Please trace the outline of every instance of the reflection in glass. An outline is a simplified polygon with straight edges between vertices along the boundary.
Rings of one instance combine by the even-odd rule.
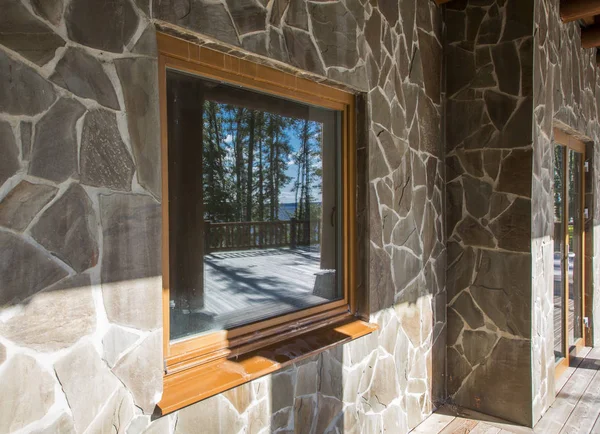
[[[557,361],[565,356],[564,317],[564,278],[565,274],[564,265],[565,238],[564,229],[564,156],[565,148],[559,145],[555,145],[554,172],[554,279],[554,348],[555,358]]]
[[[569,345],[575,345],[577,339],[582,338],[582,233],[583,218],[582,213],[582,175],[581,171],[582,163],[582,154],[577,153],[569,148],[568,153],[568,236],[569,240],[568,269],[569,295],[568,313],[569,329]]]
[[[341,199],[339,191],[341,113],[286,100],[173,71],[167,71],[167,109],[169,150],[170,292],[170,339],[178,339],[210,331],[229,329],[342,298],[340,275],[340,255]]]

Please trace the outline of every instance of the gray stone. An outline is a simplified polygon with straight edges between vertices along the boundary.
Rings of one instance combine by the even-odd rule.
[[[40,368],[34,359],[26,355],[18,354],[7,361],[3,367],[0,377],[0,384],[2,384],[2,393],[5,399],[0,399],[0,433],[5,434],[14,432],[27,425],[42,418],[48,411],[54,403],[54,392],[55,382],[50,374]]]
[[[476,74],[475,63],[475,57],[473,53],[459,46],[451,45],[447,45],[447,63],[446,67],[447,73],[447,92],[448,96],[452,96],[469,84]],[[450,109],[447,112],[452,113]]]
[[[532,396],[531,379],[531,342],[527,340],[509,339],[501,337],[489,358],[470,375],[454,397],[455,402],[488,414],[492,413],[506,419],[525,425],[531,423]],[[484,391],[494,391],[490,393]]]
[[[484,318],[481,311],[479,309],[475,304],[469,292],[463,291],[454,301],[451,305],[452,308],[461,315],[461,316],[467,323],[471,329],[476,329],[484,325]]]
[[[279,27],[284,13],[288,6],[289,0],[275,0],[271,6],[270,19],[270,24],[275,27]]]
[[[103,2],[89,2],[85,0],[73,0],[66,6],[65,21],[69,38],[75,42],[96,49],[119,53],[123,51],[123,47],[127,44],[137,29],[139,19],[129,0],[112,0],[109,7]]]
[[[286,43],[283,35],[273,27],[269,27],[269,43],[268,50],[269,54],[273,59],[288,63],[289,59]]]
[[[84,120],[81,142],[80,160],[81,182],[87,185],[98,187],[105,187],[116,190],[130,191],[134,168],[134,163],[122,139],[117,125],[116,116],[112,113],[102,109],[89,111]]]
[[[73,415],[76,432],[84,432],[89,425],[104,407],[111,396],[121,387],[120,383],[101,360],[98,354],[91,343],[85,342],[76,346],[66,355],[57,361],[54,366],[57,375]]]
[[[531,259],[529,255],[525,255],[505,252],[483,251],[476,277],[470,291],[475,301],[499,329],[517,336],[530,337],[531,319],[531,295],[528,289],[531,278]]]
[[[55,33],[45,24],[32,15],[24,5],[18,0],[4,0],[2,6],[2,14],[0,14],[0,44],[1,44],[20,54],[27,59],[39,65],[43,65],[49,61],[54,57],[56,49],[65,45],[65,41]]]
[[[107,107],[117,110],[120,108],[115,91],[110,80],[102,67],[102,63],[94,57],[88,54],[80,48],[69,47],[56,66],[55,71],[50,77],[53,82],[66,89],[83,98],[90,98]]]
[[[317,404],[318,406],[315,433],[326,433],[341,432],[335,430],[335,427],[329,430],[325,430],[332,425],[333,421],[337,418],[338,424],[342,422],[342,428],[343,426],[342,419],[337,417],[342,414],[343,404],[339,398],[330,396],[325,396],[319,393],[317,400]],[[338,430],[340,428],[339,424],[338,426]]]
[[[405,288],[420,272],[422,265],[421,260],[411,253],[406,250],[393,249],[392,258],[392,268],[393,274],[392,274],[395,284],[396,291],[399,291]]]
[[[157,54],[156,32],[153,24],[149,24],[136,42],[131,51],[134,53],[139,54],[151,56],[155,57]]]
[[[0,306],[21,302],[42,289],[54,283],[67,275],[66,271],[57,264],[48,253],[35,247],[21,238],[8,232],[0,231],[0,244],[2,248],[0,252],[0,290]]]
[[[261,32],[259,33],[249,34],[243,38],[242,43],[243,48],[247,50],[267,57],[269,56],[267,46],[267,32]]]
[[[64,6],[63,0],[32,0],[31,3],[32,7],[36,14],[46,19],[54,25],[58,25],[62,17],[63,10]]]
[[[471,246],[490,247],[495,247],[494,238],[491,232],[484,228],[481,223],[470,216],[466,216],[457,226],[455,230],[456,232],[461,238],[465,245]]]
[[[364,32],[365,39],[371,50],[374,59],[377,65],[380,65],[381,61],[381,39],[382,33],[381,26],[382,28],[381,16],[377,9],[373,9],[372,13],[365,25]]]
[[[104,336],[102,340],[103,348],[103,357],[111,368],[117,363],[125,352],[139,339],[139,335],[117,326],[111,325],[109,329]]]
[[[123,383],[132,394],[137,407],[141,408],[144,413],[148,414],[152,414],[157,403],[156,398],[160,393],[162,386],[161,382],[163,375],[162,342],[162,329],[152,333],[139,345],[121,359],[113,368],[113,372]]]
[[[22,121],[20,122],[21,146],[22,160],[29,160],[31,155],[32,133],[32,122]]]
[[[464,349],[464,355],[472,366],[475,366],[481,363],[489,354],[496,342],[497,336],[489,332],[481,331],[464,330],[463,332],[462,345]]]
[[[492,186],[488,183],[469,176],[463,176],[462,180],[465,196],[465,203],[467,210],[473,217],[480,218],[485,216],[489,211],[490,199],[492,192]]]
[[[371,110],[371,117],[373,121],[378,123],[381,125],[386,127],[390,125],[390,112],[391,114],[390,106],[387,100],[382,92],[379,88],[376,88],[369,93],[369,99]]]
[[[23,180],[7,194],[7,195],[0,203],[0,225],[18,231],[22,231],[26,229],[29,224],[41,209],[52,200],[58,190],[57,188],[48,185],[40,184],[34,184]]]
[[[516,99],[508,95],[495,91],[490,90],[483,93],[487,111],[491,120],[499,131],[503,130],[506,124],[516,107],[517,103]]]
[[[313,426],[316,421],[316,412],[317,408],[316,397],[310,396],[304,396],[296,398],[294,405],[294,433],[299,434],[308,434],[314,432]]]
[[[341,2],[334,3],[314,3],[309,6],[313,32],[318,45],[326,67],[335,66],[339,66],[351,69],[356,65],[358,58],[356,47],[356,29],[357,25],[354,19]],[[303,4],[305,2],[297,2]]]
[[[471,367],[465,357],[460,354],[454,347],[449,347],[447,353],[448,375],[448,391],[449,395],[453,395],[460,387],[462,383],[471,371]]]
[[[229,11],[240,34],[242,34],[264,30],[266,25],[266,20],[267,10],[256,0],[226,0]]]
[[[441,100],[441,87],[442,51],[442,47],[438,41],[433,35],[419,30],[418,33],[419,46],[421,54],[421,58],[425,91],[427,95],[433,103],[440,104]]]
[[[50,206],[41,216],[31,231],[33,238],[48,250],[69,265],[77,272],[81,272],[96,265],[98,261],[99,251],[97,237],[97,222],[92,203],[85,191],[79,184],[73,183],[67,191]]]
[[[307,2],[300,0],[287,0],[288,5],[287,10],[285,21],[287,25],[294,27],[307,31],[309,31],[308,23]]]
[[[60,183],[77,174],[77,146],[76,123],[85,111],[85,107],[74,99],[61,98],[37,123],[35,129],[35,137],[29,169],[29,174]]]
[[[56,96],[52,85],[31,68],[19,62],[12,60],[4,51],[0,50],[0,80],[3,84],[0,88],[0,111],[12,115],[25,115],[32,116],[46,110],[55,101]]]
[[[308,33],[288,26],[284,26],[283,29],[287,50],[289,55],[290,63],[298,68],[319,74],[324,75],[325,71],[314,44]]]
[[[158,163],[161,159],[160,134],[160,121],[159,114],[157,62],[153,59],[139,58],[135,59],[115,59],[115,65],[123,91],[127,121],[133,153],[136,165],[138,182],[157,198],[161,198],[161,167]]]
[[[441,125],[440,116],[436,108],[433,104],[430,99],[423,95],[420,96],[418,104],[418,120],[420,139],[420,146],[421,150],[433,155],[441,155]]]
[[[379,8],[382,14],[386,19],[390,27],[394,27],[399,17],[399,13],[398,2],[394,0],[379,0],[378,2]]]
[[[19,156],[19,152],[11,125],[7,122],[0,120],[0,155],[3,155],[0,159],[0,188],[4,183],[5,181],[11,177],[20,169]]]
[[[484,105],[484,101],[458,101],[450,98],[447,102],[447,123],[448,127],[447,134],[447,151],[453,150],[457,145],[461,144],[464,140],[473,135],[480,129],[483,123]],[[480,148],[485,147],[485,142],[477,141]]]
[[[218,0],[197,0],[192,3],[188,0],[153,0],[153,18],[158,18],[190,29],[197,32],[205,34],[223,42],[238,46],[240,45],[235,27],[232,21],[231,17],[223,3]]]
[[[21,346],[44,352],[52,352],[67,348],[76,342],[82,337],[92,333],[96,325],[96,319],[94,303],[91,287],[90,277],[86,275],[79,275],[64,279],[46,290],[38,293],[28,303],[24,305],[23,310],[8,320],[0,324],[0,332],[3,336]],[[48,322],[51,317],[52,325],[50,328]]]
[[[100,196],[101,219],[103,231],[103,256],[101,272],[102,288],[106,310],[109,320],[116,323],[143,329],[159,328],[162,320],[162,312],[160,300],[161,286],[160,253],[161,212],[160,205],[149,196],[118,194]]]
[[[514,43],[510,42],[507,42],[492,46],[491,50],[496,74],[498,78],[499,88],[502,92],[512,95],[519,95],[520,89],[521,68],[518,53]]]
[[[65,434],[75,434],[73,419],[67,413],[63,413],[56,419],[47,427],[31,431],[31,434],[58,434],[56,433]]]
[[[291,407],[294,403],[295,392],[294,381],[292,374],[284,371],[273,374],[271,378],[272,404],[272,410],[273,414],[284,408]]]
[[[510,207],[509,207],[493,221],[489,225],[497,240],[499,247],[508,250],[526,252],[530,250],[531,242],[531,200],[517,197]]]
[[[519,149],[515,149],[503,160],[496,190],[500,192],[510,193],[526,197],[531,197],[532,181],[531,173],[533,168],[532,153],[530,149],[523,150]]]

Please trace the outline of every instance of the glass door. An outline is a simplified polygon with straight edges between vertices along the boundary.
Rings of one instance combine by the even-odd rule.
[[[585,145],[561,132],[555,131],[556,140],[554,164],[554,280],[553,284],[554,304],[554,349],[556,365],[556,375],[559,376],[569,365],[569,356],[575,354],[578,348],[584,345],[583,325],[584,321],[584,155]]]

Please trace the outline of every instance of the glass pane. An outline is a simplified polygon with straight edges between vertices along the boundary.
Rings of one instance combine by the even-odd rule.
[[[568,312],[569,334],[569,345],[574,345],[577,339],[582,338],[582,227],[583,223],[582,208],[582,155],[570,149],[568,151],[568,169],[569,173],[568,192],[568,216],[569,220],[568,227],[569,243],[568,266],[569,296]]]
[[[211,331],[229,329],[343,298],[340,277],[341,197],[339,193],[341,113],[306,105],[168,70],[167,79],[169,152],[170,267],[170,339],[178,339]]]
[[[565,248],[564,223],[564,147],[558,145],[555,146],[554,185],[554,337],[554,347],[555,357],[557,361],[565,356],[564,348],[564,307],[563,303],[564,299],[564,252]]]

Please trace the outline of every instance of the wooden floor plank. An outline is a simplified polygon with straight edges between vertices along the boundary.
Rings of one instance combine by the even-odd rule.
[[[497,434],[501,433],[502,430],[499,428],[484,422],[479,422],[474,429],[470,431],[470,434]]]
[[[582,433],[586,433],[593,432],[594,425],[600,414],[600,348],[595,348],[588,353],[586,360],[591,362],[587,365],[589,369],[596,369],[596,373],[586,389],[583,393],[570,416],[561,431],[561,434]]]
[[[535,433],[554,434],[558,434],[563,428],[577,404],[597,372],[595,368],[595,359],[585,358],[572,375],[558,394],[555,401],[550,408],[535,427]],[[591,350],[587,355],[591,354]]]
[[[471,432],[477,425],[478,421],[467,419],[455,418],[452,422],[439,432],[439,434],[467,434]]]
[[[417,434],[426,434],[439,433],[456,418],[453,416],[436,413],[434,413],[419,425],[411,432]]]
[[[570,365],[561,376],[556,383],[555,388],[557,395],[570,378],[580,364],[588,355],[592,348],[590,347],[583,347],[580,351],[576,358],[571,360]]]

